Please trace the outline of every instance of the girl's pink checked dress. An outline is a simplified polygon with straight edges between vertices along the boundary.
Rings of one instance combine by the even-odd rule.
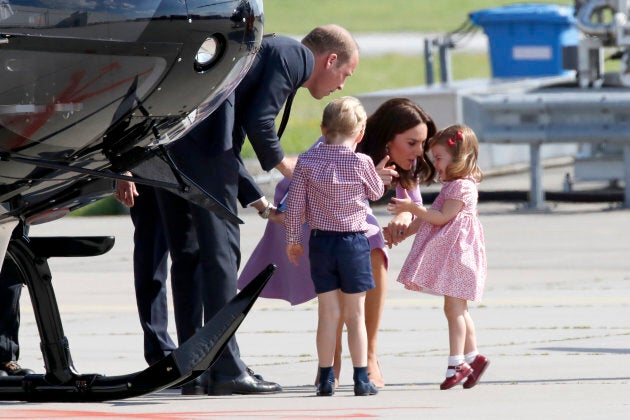
[[[417,233],[412,247],[399,274],[398,281],[408,289],[439,295],[444,295],[472,301],[481,301],[487,270],[483,229],[477,214],[478,193],[475,179],[466,178],[444,183],[440,192],[431,206],[432,209],[440,209],[445,201],[451,199],[463,202],[464,206],[454,219],[442,226],[433,225],[427,222],[422,222]]]

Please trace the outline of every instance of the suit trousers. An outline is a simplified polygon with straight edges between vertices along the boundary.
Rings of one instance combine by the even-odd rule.
[[[196,237],[199,248],[199,261],[198,268],[201,302],[203,306],[203,318],[205,323],[237,294],[237,278],[240,261],[240,231],[238,225],[220,217],[208,210],[168,192],[159,192],[159,198],[161,207],[170,222],[166,234],[168,238],[185,232],[190,237]],[[182,170],[202,188],[233,213],[237,213],[237,201],[239,165],[232,147],[233,97],[226,100],[220,107],[189,133],[169,147],[174,159]],[[245,373],[247,367],[241,359],[236,337],[232,337],[225,349],[210,370],[210,380],[220,382],[233,379]],[[171,247],[171,256],[176,255],[180,251]]]
[[[154,188],[140,184],[135,184],[139,194],[135,199],[134,206],[130,208],[130,214],[134,227],[134,246],[133,259],[135,295],[140,322],[144,335],[144,357],[148,364],[152,365],[170,353],[176,347],[168,332],[167,280],[168,274],[168,250]]]
[[[174,229],[172,233],[166,235],[168,228],[183,218],[186,226],[190,226],[190,217],[182,217],[180,209],[169,207],[165,209],[160,204],[163,190],[137,184],[139,194],[134,205],[131,209],[131,216],[135,226],[134,239],[134,270],[136,299],[145,341],[145,358],[149,364],[155,363],[176,348],[168,332],[167,279],[167,259],[170,249],[171,261],[170,271],[175,323],[178,344],[180,345],[194,334],[202,325],[202,306],[198,298],[200,292],[198,274],[199,247],[193,230]]]

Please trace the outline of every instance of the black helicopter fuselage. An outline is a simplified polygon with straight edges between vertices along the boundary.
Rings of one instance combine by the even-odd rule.
[[[2,1],[0,5],[0,220],[18,218],[32,224],[55,218],[111,193],[112,182],[98,174],[121,173],[147,158],[157,146],[176,140],[194,123],[212,111],[238,83],[249,66],[262,38],[263,22],[262,1],[159,0],[123,1]],[[215,57],[205,63],[198,50],[210,37]]]
[[[53,288],[53,277],[47,262],[49,258],[100,256],[114,245],[114,237],[29,237],[29,225],[49,221],[112,193],[115,179],[129,179],[165,188],[236,222],[238,218],[202,189],[170,160],[166,145],[182,137],[184,133],[209,114],[234,90],[251,65],[262,40],[263,22],[262,0],[58,0],[52,1],[0,0],[0,261],[6,268],[0,274],[27,285],[41,340],[40,344],[46,373],[0,377],[0,400],[47,401],[101,401],[141,395],[190,381],[209,368],[243,320],[274,270],[272,264],[181,346],[155,364],[139,372],[110,377],[100,374],[80,374],[73,364]],[[134,176],[123,175],[130,169]]]

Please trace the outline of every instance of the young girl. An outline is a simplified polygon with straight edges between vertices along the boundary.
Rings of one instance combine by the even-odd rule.
[[[475,134],[468,126],[454,125],[440,131],[428,141],[435,168],[443,185],[441,191],[429,209],[418,205],[409,199],[392,199],[392,203],[388,204],[388,210],[395,214],[406,211],[412,212],[416,218],[408,231],[418,231],[411,250],[400,272],[398,279],[408,289],[444,296],[444,311],[448,322],[450,355],[445,379],[439,387],[443,390],[450,389],[465,379],[463,386],[468,389],[476,385],[489,364],[489,360],[477,351],[474,323],[468,311],[467,301],[477,301],[481,300],[486,274],[486,260],[483,229],[477,215],[478,184],[483,176],[477,164],[478,142]]]
[[[373,162],[367,155],[355,153],[356,145],[362,140],[366,122],[365,110],[356,98],[344,97],[330,102],[324,110],[321,127],[325,141],[299,156],[289,190],[285,215],[287,254],[289,260],[297,266],[304,251],[302,244],[302,224],[305,219],[310,228],[309,252],[310,270],[318,300],[318,323],[316,340],[319,365],[319,379],[317,387],[317,396],[329,396],[334,394],[335,377],[333,368],[338,326],[341,319],[347,326],[349,347],[354,369],[354,392],[356,396],[375,395],[378,388],[368,379],[367,364],[367,337],[364,308],[366,292],[375,287],[370,262],[370,246],[365,233],[369,227],[366,219],[369,200],[378,200],[384,194],[384,185],[377,173]]]

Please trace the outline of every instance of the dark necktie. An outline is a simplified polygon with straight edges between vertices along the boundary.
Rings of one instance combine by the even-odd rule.
[[[286,103],[285,103],[283,115],[281,119],[281,122],[279,128],[277,132],[278,138],[280,139],[287,125],[293,100],[296,92],[292,92],[287,99]]]

